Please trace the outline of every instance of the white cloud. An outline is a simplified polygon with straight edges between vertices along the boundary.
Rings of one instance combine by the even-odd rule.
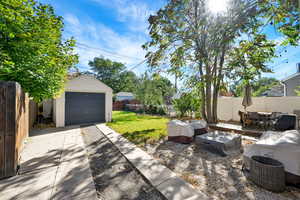
[[[111,1],[105,0],[91,0],[93,1],[101,5],[101,6],[105,6],[111,8],[113,8],[116,12],[117,16],[117,20],[121,22],[126,22],[129,29],[129,30],[133,31],[146,33],[148,25],[148,19],[150,15],[151,14],[155,12],[154,10],[150,8],[147,4],[142,2],[138,0],[109,0]]]
[[[79,55],[79,64],[84,70],[88,69],[88,62],[97,56],[103,55],[104,57],[130,65],[133,65],[140,62],[144,59],[145,52],[143,50],[141,46],[146,40],[145,38],[134,34],[128,35],[122,35],[116,32],[110,28],[100,23],[95,22],[89,19],[87,20],[78,19],[75,15],[67,14],[65,17],[65,36],[67,37],[74,36],[78,44],[76,50]]]

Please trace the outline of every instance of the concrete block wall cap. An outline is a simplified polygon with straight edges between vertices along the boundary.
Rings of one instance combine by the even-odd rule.
[[[162,165],[157,161],[152,159],[153,160],[140,160],[135,163],[133,162],[135,166],[146,179],[148,179],[153,186],[157,186],[162,183],[168,180],[168,179],[176,177],[176,174],[166,167]]]
[[[120,152],[123,154],[127,157],[131,158],[132,153],[133,154],[137,154],[138,157],[140,157],[140,153],[137,149],[136,146],[128,144],[122,145],[124,144],[124,142],[121,146],[119,142],[116,142],[115,145],[117,145]]]
[[[156,187],[167,199],[172,200],[187,200],[185,199],[194,200],[194,199],[201,200],[207,200],[209,199],[204,193],[196,191],[190,184],[186,182],[182,179],[178,177],[173,177],[164,182],[157,186]]]
[[[96,126],[100,129],[102,130],[100,131],[105,131],[107,133],[108,132],[112,132],[113,130],[109,128],[109,127],[104,124],[97,124]]]

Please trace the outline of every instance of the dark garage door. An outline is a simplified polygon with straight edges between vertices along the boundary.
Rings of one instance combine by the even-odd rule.
[[[104,122],[105,120],[105,94],[103,93],[95,93],[73,92],[66,92],[65,95],[65,125],[73,125],[78,124],[93,123]]]

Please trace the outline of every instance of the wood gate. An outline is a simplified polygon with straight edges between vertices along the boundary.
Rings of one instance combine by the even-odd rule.
[[[18,83],[14,82],[6,82],[0,81],[0,178],[16,175],[17,169],[19,163],[20,157],[20,153],[23,147],[23,141],[28,135],[29,128],[28,127],[29,123],[28,118],[28,106],[29,100],[27,95],[22,91],[21,87]]]

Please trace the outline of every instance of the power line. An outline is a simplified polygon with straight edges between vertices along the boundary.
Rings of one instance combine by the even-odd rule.
[[[124,57],[113,54],[108,53],[101,51],[97,50],[97,54],[98,53],[102,55],[108,56],[120,59],[124,59]],[[77,46],[77,48],[82,49],[88,51],[95,51],[91,49],[83,46]]]
[[[139,58],[135,57],[122,54],[117,53],[112,51],[107,50],[103,48],[95,47],[89,45],[84,43],[78,42],[76,40],[76,43],[77,47],[82,48],[97,50],[101,51],[114,56],[120,57],[124,57],[137,60],[141,60],[141,58]],[[62,39],[66,40],[68,39],[64,38]]]
[[[101,51],[105,52],[109,54],[115,55],[120,57],[124,57],[137,60],[141,60],[140,58],[129,56],[121,54],[115,52],[100,48],[96,47],[93,47],[83,43],[77,42],[76,43],[77,45],[90,49],[98,50]]]
[[[146,59],[141,62],[135,65],[128,70],[129,71],[131,71],[145,63],[146,60],[147,62],[147,59]]]

